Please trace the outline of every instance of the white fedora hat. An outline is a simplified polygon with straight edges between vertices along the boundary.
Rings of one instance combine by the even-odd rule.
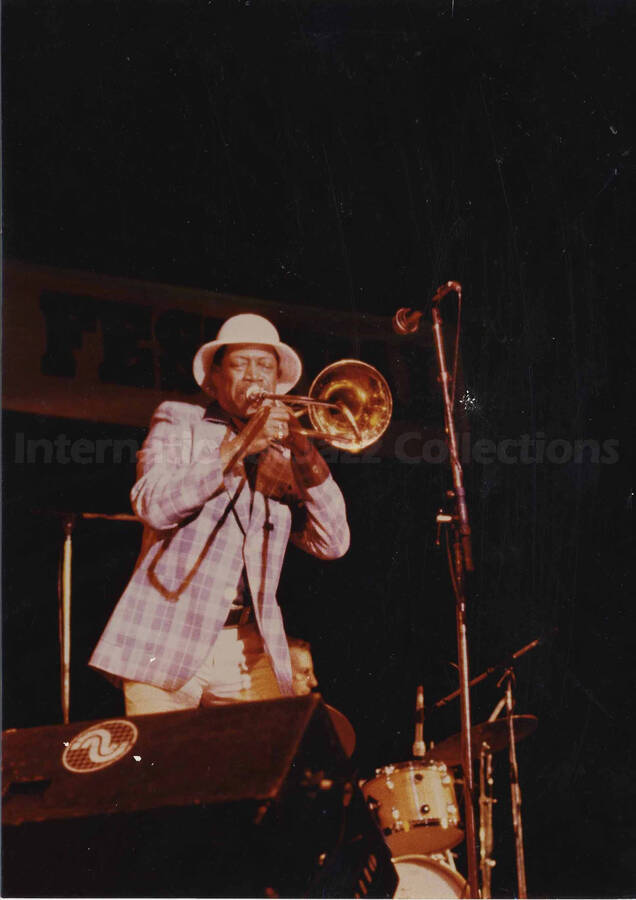
[[[280,369],[276,392],[282,394],[287,393],[298,381],[302,372],[302,363],[297,353],[289,346],[281,341],[277,329],[264,317],[249,313],[242,313],[234,316],[226,320],[221,327],[215,340],[207,343],[200,347],[193,360],[193,375],[198,384],[205,389],[205,384],[216,353],[221,346],[236,344],[258,344],[270,347],[278,354]]]

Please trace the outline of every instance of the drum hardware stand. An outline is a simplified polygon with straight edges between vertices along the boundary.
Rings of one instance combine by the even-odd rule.
[[[482,893],[483,900],[492,897],[492,869],[497,863],[492,857],[493,847],[493,806],[497,801],[494,795],[494,783],[492,763],[493,757],[490,745],[483,740],[480,751],[480,797],[479,801],[480,817],[480,862]],[[506,702],[505,696],[497,703],[487,722],[495,722]]]
[[[412,748],[412,754],[415,759],[423,759],[426,754],[426,745],[423,739],[424,709],[424,692],[423,685],[419,685],[417,689],[416,698],[416,712],[415,739]]]
[[[86,512],[82,513],[54,513],[61,516],[64,536],[58,580],[58,612],[60,655],[60,681],[61,705],[64,724],[69,724],[70,718],[70,670],[71,648],[71,608],[72,586],[72,536],[75,525],[78,518],[91,519],[101,519],[121,521],[139,521],[138,517],[127,514],[106,514]]]
[[[453,871],[458,872],[455,862],[456,855],[449,848],[444,854],[446,861],[446,863]]]
[[[508,668],[498,683],[499,688],[505,681],[505,703],[508,726],[509,756],[512,818],[514,831],[518,887],[518,897],[522,900],[527,897],[527,893],[522,820],[522,802],[516,753],[513,717],[513,705],[512,686],[515,679],[513,668]]]
[[[456,855],[449,849],[438,853],[433,853],[426,855],[428,859],[441,862],[455,872],[458,872],[455,861]]]
[[[480,821],[479,835],[480,845],[481,897],[485,900],[492,897],[491,882],[492,868],[497,864],[492,857],[493,843],[493,806],[496,802],[493,789],[494,781],[492,773],[492,761],[493,757],[488,743],[484,741],[481,746],[480,757],[480,795],[479,799]]]

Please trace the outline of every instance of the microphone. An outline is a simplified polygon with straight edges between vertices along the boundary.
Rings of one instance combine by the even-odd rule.
[[[406,308],[400,308],[395,314],[392,321],[393,329],[397,334],[404,335],[416,332],[419,327],[419,320],[424,315],[423,311]],[[451,291],[455,291],[461,295],[461,284],[455,281],[449,281],[439,287],[432,299],[432,304],[439,303],[444,296]]]
[[[403,335],[416,332],[419,327],[419,321],[423,314],[423,311],[413,310],[409,308],[401,308],[395,314],[392,321],[393,329],[397,334]]]
[[[426,746],[423,739],[424,707],[424,693],[423,686],[419,685],[417,689],[416,702],[416,713],[415,740],[412,747],[413,756],[417,758],[423,758],[426,754]]]

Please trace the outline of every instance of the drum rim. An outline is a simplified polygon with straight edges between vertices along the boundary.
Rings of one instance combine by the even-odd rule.
[[[434,868],[438,868],[452,877],[462,887],[466,885],[467,881],[461,873],[454,869],[446,862],[440,859],[434,859],[431,855],[423,854],[404,854],[390,858],[394,867],[397,863],[404,862],[408,862],[412,860],[424,860]]]
[[[366,780],[365,784],[383,777],[390,776],[391,773],[387,772],[386,769],[391,769],[403,771],[417,771],[422,769],[426,769],[441,772],[449,772],[448,766],[442,761],[432,759],[430,760],[407,760],[394,763],[388,763],[384,766],[378,767],[374,776]]]

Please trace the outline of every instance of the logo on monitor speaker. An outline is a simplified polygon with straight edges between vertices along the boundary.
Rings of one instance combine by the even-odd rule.
[[[62,758],[63,765],[69,771],[82,774],[94,772],[116,762],[125,756],[136,743],[138,736],[138,730],[132,722],[122,719],[113,719],[96,724],[76,735],[65,748]]]

